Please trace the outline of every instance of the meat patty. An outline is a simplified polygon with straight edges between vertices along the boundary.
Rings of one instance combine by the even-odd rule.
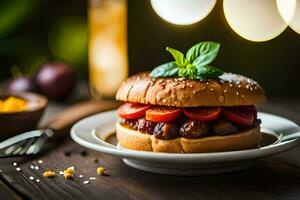
[[[233,134],[241,131],[249,129],[249,127],[238,126],[231,122],[225,119],[220,119],[216,121],[207,123],[193,120],[182,119],[175,122],[166,123],[162,122],[154,122],[147,120],[144,118],[137,119],[139,120],[131,119],[121,120],[121,124],[129,128],[140,131],[140,132],[149,134],[154,136],[159,139],[172,139],[180,136],[185,138],[194,139],[206,137],[212,135],[219,135],[221,136]],[[255,127],[260,125],[261,121],[257,119],[252,126]]]
[[[231,122],[227,120],[223,119],[217,121],[212,123],[212,128],[215,134],[223,136],[223,135],[227,135],[237,132],[238,128]]]
[[[173,123],[159,123],[155,126],[153,135],[157,138],[160,139],[172,139],[177,137],[178,135],[178,129],[179,129],[177,124]]]
[[[137,130],[138,126],[138,120],[134,119],[121,119],[121,122],[120,122],[122,125],[127,127],[133,129]]]
[[[209,125],[207,123],[193,120],[188,120],[182,125],[179,131],[180,135],[180,136],[185,137],[191,139],[200,138],[208,136],[209,129]]]
[[[147,120],[144,118],[142,118],[138,120],[137,130],[141,132],[150,134],[152,135],[154,131],[155,126],[158,124],[158,123]]]

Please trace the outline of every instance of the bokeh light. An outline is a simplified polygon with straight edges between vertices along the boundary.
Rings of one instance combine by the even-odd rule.
[[[294,16],[296,8],[296,5],[297,1],[295,0],[276,0],[278,10],[281,16],[288,25],[292,20]]]
[[[212,10],[216,4],[216,0],[151,0],[151,3],[152,7],[157,14],[158,15],[164,20],[173,24],[180,25],[188,25],[193,24],[200,21],[206,17]]]
[[[300,34],[300,0],[277,0],[277,6],[280,13],[282,17],[289,25],[293,30],[299,34]]]
[[[284,31],[288,25],[283,19],[278,11],[276,1],[272,0],[223,0],[223,6],[225,17],[227,21],[230,26],[237,34],[246,39],[251,41],[260,42],[270,40],[276,37]]]

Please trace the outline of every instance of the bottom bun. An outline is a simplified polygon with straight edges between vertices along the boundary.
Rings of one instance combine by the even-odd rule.
[[[195,139],[189,139],[181,137],[169,140],[165,140],[159,139],[152,135],[145,134],[135,130],[129,129],[123,126],[117,121],[116,128],[116,133],[118,141],[122,147],[135,150],[146,151],[160,152],[177,153],[195,153],[218,152],[240,150],[256,148],[260,145],[261,137],[260,127],[256,127],[245,131],[230,135],[224,136],[212,136],[203,138]]]

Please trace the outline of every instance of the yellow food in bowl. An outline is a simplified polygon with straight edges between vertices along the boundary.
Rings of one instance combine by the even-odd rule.
[[[14,97],[11,96],[4,100],[0,100],[0,112],[4,113],[17,112],[21,112],[27,110],[28,104],[29,103],[25,100],[20,98]]]

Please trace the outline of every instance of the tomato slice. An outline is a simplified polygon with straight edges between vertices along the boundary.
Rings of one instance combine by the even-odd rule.
[[[170,107],[156,106],[158,107],[153,107],[147,110],[146,113],[146,120],[157,122],[167,122],[176,120],[181,114],[182,110],[181,108],[174,108]]]
[[[237,106],[239,107],[229,107],[223,108],[223,112],[226,118],[231,121],[237,124],[244,126],[251,126],[253,123],[255,118],[255,113],[251,110],[247,108],[242,106]]]
[[[126,103],[122,105],[121,105],[118,110],[118,113],[121,118],[130,119],[137,119],[142,117],[146,115],[145,114],[146,110],[150,108],[150,106],[149,105],[145,105],[136,103]]]
[[[220,116],[221,112],[221,107],[198,107],[194,108],[185,108],[183,113],[191,119],[199,121],[212,121],[216,119]]]

